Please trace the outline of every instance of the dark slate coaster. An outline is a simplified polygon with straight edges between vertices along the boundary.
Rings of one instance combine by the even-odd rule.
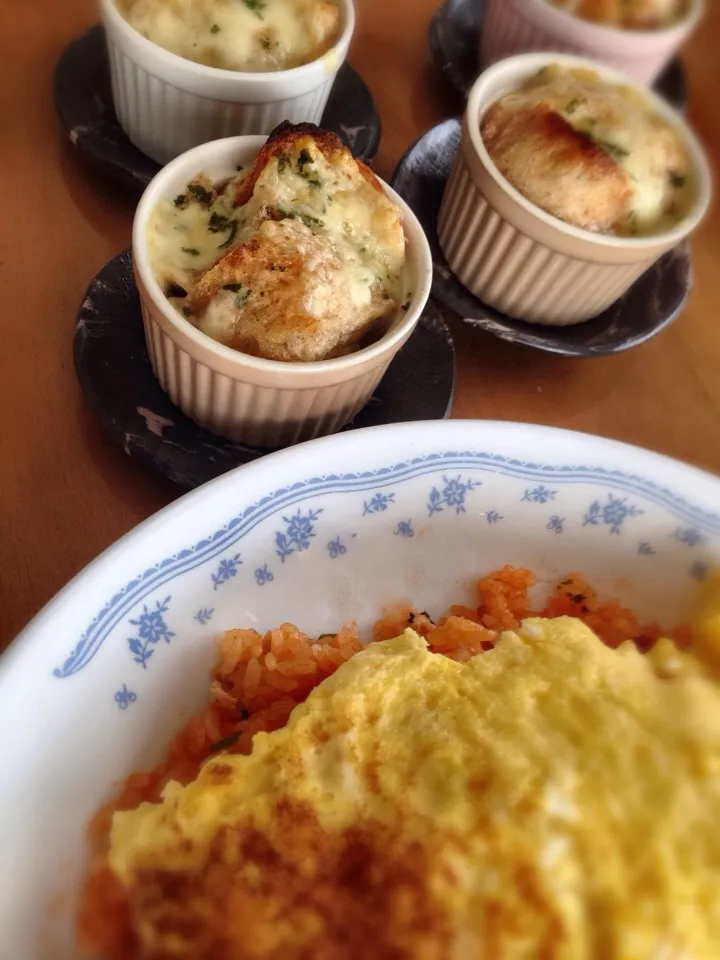
[[[154,375],[146,351],[140,305],[128,249],[109,262],[90,284],[79,312],[74,333],[74,362],[80,385],[91,408],[110,436],[130,455],[185,488],[195,487],[237,466],[245,464],[271,451],[231,442],[206,431],[184,415],[165,394]],[[446,418],[450,413],[454,392],[455,369],[453,340],[437,308],[429,302],[414,333],[393,361],[374,396],[346,430],[395,422]]]
[[[435,61],[453,85],[465,97],[479,73],[478,54],[485,4],[485,0],[444,0],[432,19],[429,28],[429,43]],[[684,72],[680,60],[674,59],[655,83],[655,89],[677,108],[683,109],[686,102],[686,94]]]
[[[136,192],[143,190],[159,170],[161,166],[145,155],[130,142],[121,128],[114,112],[104,31],[103,26],[95,26],[67,46],[57,65],[54,82],[54,97],[57,111],[73,145],[103,172]],[[348,145],[355,155],[367,162],[374,158],[380,144],[381,124],[371,93],[362,79],[349,64],[345,63],[339,72],[322,119],[322,125],[338,134]]]
[[[460,136],[460,121],[452,118],[432,128],[412,145],[401,160],[393,175],[392,185],[416,213],[427,235],[432,251],[434,267],[432,296],[468,323],[509,341],[568,356],[597,356],[624,351],[649,339],[663,329],[678,315],[691,290],[691,267],[689,242],[685,241],[662,258],[642,276],[620,300],[594,319],[568,327],[555,327],[532,324],[510,318],[475,298],[451,272],[439,245],[436,226],[441,200]]]

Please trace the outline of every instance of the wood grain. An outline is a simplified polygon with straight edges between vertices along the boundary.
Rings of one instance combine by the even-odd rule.
[[[94,0],[37,0],[19,5],[0,0],[6,14],[12,5],[13,29],[0,31],[0,103],[4,214],[0,242],[0,409],[2,413],[2,448],[0,452],[0,649],[76,573],[109,544],[176,496],[176,490],[146,473],[106,441],[85,406],[72,370],[71,339],[76,311],[89,280],[107,260],[129,244],[135,202],[89,170],[72,151],[53,113],[52,80],[55,63],[66,43],[97,20]],[[694,241],[696,289],[682,318],[653,341],[623,356],[585,361],[548,356],[497,341],[450,318],[458,345],[459,377],[454,416],[520,420],[574,428],[639,444],[720,472],[720,213],[716,206]],[[358,27],[350,57],[373,91],[383,122],[383,140],[375,166],[380,175],[387,178],[407,145],[428,126],[461,110],[461,104],[432,66],[425,33],[437,0],[358,0]],[[708,4],[710,12],[686,52],[691,118],[714,159],[720,156],[720,115],[717,106],[720,5]]]

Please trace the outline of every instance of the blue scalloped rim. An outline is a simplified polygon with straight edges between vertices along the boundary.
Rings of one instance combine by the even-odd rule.
[[[91,623],[63,665],[53,671],[54,676],[63,679],[78,673],[92,660],[113,628],[141,601],[157,588],[212,559],[235,544],[271,515],[320,494],[376,489],[420,476],[452,468],[476,470],[530,480],[543,480],[558,483],[600,482],[608,487],[641,495],[686,522],[695,524],[714,534],[720,534],[720,515],[703,510],[653,481],[621,471],[582,465],[558,466],[539,465],[485,452],[464,451],[429,454],[391,466],[361,473],[335,474],[303,480],[269,494],[245,509],[220,530],[141,573],[110,599]]]

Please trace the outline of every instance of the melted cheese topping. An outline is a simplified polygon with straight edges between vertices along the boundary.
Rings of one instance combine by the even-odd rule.
[[[501,99],[498,103],[512,110],[536,106],[547,107],[603,150],[625,174],[630,198],[622,222],[615,224],[614,232],[627,235],[646,235],[660,233],[673,227],[687,214],[696,196],[696,182],[688,151],[679,132],[654,112],[643,96],[632,88],[604,82],[593,70],[569,69],[553,65],[543,69],[514,92]]]
[[[160,201],[150,217],[147,229],[148,252],[152,269],[160,285],[168,292],[173,284],[188,292],[197,277],[207,270],[228,251],[230,244],[225,245],[230,237],[232,245],[248,239],[252,234],[255,224],[247,222],[232,202],[238,178],[232,178],[219,192],[215,192],[209,179],[200,175],[174,202]],[[199,200],[192,190],[198,186],[212,198],[210,203]],[[211,228],[214,215],[216,224],[223,222],[228,224],[227,229],[217,230]]]
[[[309,137],[304,139],[302,149],[271,158],[260,174],[249,201],[238,208],[234,203],[241,175],[216,192],[208,178],[200,176],[173,202],[160,202],[149,219],[147,235],[150,263],[156,278],[178,310],[210,337],[233,347],[239,321],[244,317],[246,330],[250,311],[256,311],[259,296],[263,296],[263,310],[300,311],[327,324],[329,316],[336,316],[338,343],[327,347],[331,352],[356,329],[389,315],[411,296],[404,278],[405,242],[400,213],[392,203],[361,176],[356,163],[349,153],[338,152],[331,163]],[[290,250],[304,261],[304,282],[290,293],[290,276],[282,277],[287,298],[280,304],[276,297],[279,278],[272,263],[260,277],[255,270],[251,289],[245,275],[216,294],[199,317],[190,312],[183,297],[215,263],[232,249],[253,239],[272,244],[278,258]],[[305,354],[294,359],[323,359]],[[270,359],[293,359],[289,357],[271,355]]]
[[[302,65],[323,56],[336,40],[339,32],[340,15],[336,0],[118,0],[118,8],[129,24],[149,40],[182,57],[208,66],[237,71],[273,71]]]
[[[585,20],[630,29],[663,29],[675,24],[687,15],[689,8],[689,0],[546,0],[551,4]]]
[[[519,630],[503,634],[494,648],[462,664],[429,652],[426,642],[410,630],[395,640],[371,644],[315,689],[280,731],[256,734],[251,756],[224,755],[211,758],[189,786],[167,785],[162,803],[114,814],[109,865],[132,898],[134,924],[146,955],[171,956],[234,955],[240,943],[254,943],[253,957],[398,956],[420,958],[482,957],[629,960],[710,960],[717,955],[720,930],[720,688],[696,670],[670,670],[668,645],[654,663],[629,644],[612,651],[577,619],[527,620]],[[330,906],[345,903],[349,891],[352,903],[342,921],[348,952],[325,949],[335,920]],[[217,952],[180,948],[182,930],[191,930]],[[364,934],[363,909],[378,900],[396,907],[378,912]],[[364,952],[358,946],[366,936],[374,939]]]

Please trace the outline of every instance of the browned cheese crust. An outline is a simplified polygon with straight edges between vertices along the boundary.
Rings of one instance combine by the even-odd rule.
[[[330,359],[345,352],[367,330],[364,325],[336,324],[331,333],[321,320],[301,307],[307,295],[320,284],[331,282],[333,274],[342,266],[330,249],[304,225],[295,221],[275,222],[269,219],[261,227],[257,235],[234,249],[200,279],[187,298],[192,310],[201,315],[215,297],[223,294],[225,287],[235,285],[239,276],[252,292],[252,307],[243,311],[242,321],[235,325],[233,334],[225,341],[226,345],[245,354],[283,361]],[[308,268],[308,257],[312,257],[313,269]],[[224,296],[233,297],[232,291],[226,291]]]
[[[203,275],[188,292],[187,304],[205,331],[214,324],[224,330],[220,341],[243,353],[285,362],[310,362],[335,358],[352,350],[375,329],[376,323],[398,306],[378,282],[368,294],[367,302],[359,306],[353,302],[350,274],[316,218],[281,209],[274,191],[265,188],[248,223],[255,223],[255,231],[249,239],[230,250]],[[236,183],[235,207],[243,207],[253,199],[259,179],[271,163],[277,170],[302,168],[303,157],[321,154],[331,169],[342,172],[351,191],[370,183],[377,195],[377,229],[402,233],[400,212],[389,203],[377,178],[365,165],[355,160],[336,135],[310,124],[283,123],[273,132],[247,173]],[[232,324],[219,322],[221,317],[232,317]]]
[[[353,158],[351,153],[336,134],[310,123],[293,124],[285,120],[275,128],[260,151],[253,165],[239,184],[235,199],[238,206],[244,205],[251,199],[256,182],[270,160],[297,149],[301,141],[307,138],[311,138],[315,146],[331,165],[341,160],[349,160],[355,163],[363,176],[375,189],[382,193],[382,188],[377,178],[371,169],[359,159]]]

